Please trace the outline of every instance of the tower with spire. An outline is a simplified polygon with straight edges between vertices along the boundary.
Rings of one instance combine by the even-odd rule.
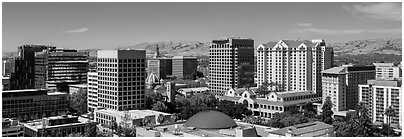
[[[154,58],[156,58],[160,57],[160,54],[158,45],[157,44],[156,51]]]

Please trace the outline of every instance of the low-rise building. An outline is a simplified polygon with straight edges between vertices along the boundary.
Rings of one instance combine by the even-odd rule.
[[[142,126],[143,125],[150,125],[161,124],[169,121],[171,116],[171,114],[167,113],[150,110],[136,110],[122,111],[118,111],[110,109],[99,109],[94,111],[95,121],[96,121],[102,125],[111,125],[114,120],[118,125],[122,122],[129,122],[130,125]],[[122,118],[126,115],[130,115],[130,122],[128,121],[123,121],[126,120]],[[163,122],[159,122],[158,118],[161,114],[164,117]]]
[[[207,87],[198,87],[194,88],[182,88],[178,90],[178,92],[186,97],[190,97],[194,95],[195,94],[204,93],[208,92],[209,88]]]
[[[231,89],[223,96],[219,96],[219,100],[226,100],[247,105],[247,108],[251,110],[255,116],[259,116],[263,118],[272,118],[275,113],[279,113],[295,109],[302,109],[306,104],[310,103],[321,102],[321,97],[318,97],[315,92],[311,91],[298,91],[276,92],[272,92],[268,94],[263,97],[257,97],[256,93],[255,93],[254,89],[237,88],[235,89]]]
[[[23,137],[23,127],[19,122],[18,120],[9,118],[3,118],[2,121],[2,137]]]
[[[42,117],[55,116],[59,114],[57,113],[62,113],[68,111],[68,98],[67,100],[68,94],[66,93],[55,92],[53,93],[48,93],[47,90],[28,89],[26,90],[10,90],[2,92],[2,114],[3,118],[15,118],[20,121],[25,121],[35,119]]]
[[[208,111],[203,111],[196,114],[187,120],[165,124],[158,125],[148,128],[141,127],[137,127],[136,130],[137,137],[266,137],[269,135],[268,132],[273,130],[275,130],[269,127],[257,125],[253,125],[241,122],[237,122],[235,121],[225,114],[221,112],[210,110],[206,110]]]
[[[401,89],[402,80],[395,79],[393,80],[367,80],[367,84],[363,84],[359,85],[359,101],[364,103],[366,105],[371,109],[371,117],[372,121],[376,124],[388,123],[388,117],[385,113],[387,109],[391,106],[391,108],[395,111],[395,115],[391,117],[391,125],[397,128],[402,125],[402,87]]]
[[[269,132],[269,136],[267,137],[335,137],[334,128],[332,125],[329,125],[322,122],[316,121],[314,122],[312,122],[295,125],[279,129],[280,130],[271,131]]]
[[[76,84],[72,85],[68,85],[69,87],[69,93],[70,95],[80,92],[87,92],[87,88],[88,88],[87,84]]]
[[[46,135],[49,136],[56,136],[51,134],[53,133],[58,134],[62,136],[63,137],[70,135],[68,134],[76,133],[80,133],[84,135],[87,132],[96,132],[94,128],[92,127],[95,127],[97,123],[89,119],[76,116],[66,115],[62,115],[64,116],[57,116],[40,119],[32,121],[30,121],[24,124],[24,136],[31,137],[41,137],[44,130],[50,131],[51,135]]]

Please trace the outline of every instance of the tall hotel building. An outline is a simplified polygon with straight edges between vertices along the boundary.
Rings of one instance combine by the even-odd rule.
[[[281,40],[277,42],[270,42],[266,44],[262,44],[257,47],[257,85],[261,86],[264,82],[277,84],[281,91],[298,91],[311,90],[320,96],[321,96],[321,72],[326,69],[331,68],[333,64],[333,51],[332,47],[326,47],[324,40],[303,41],[287,40]]]
[[[386,110],[390,105],[395,112],[395,116],[391,116],[391,125],[402,125],[402,89],[401,87],[402,83],[402,79],[393,79],[391,80],[368,80],[366,84],[362,84],[358,85],[359,89],[359,101],[364,103],[366,105],[371,109],[371,115],[373,123],[388,123],[388,116],[384,114]]]
[[[323,101],[327,99],[324,99],[329,96],[333,104],[333,111],[344,111],[350,109],[355,109],[358,103],[358,84],[365,84],[367,80],[375,79],[375,66],[361,66],[343,65],[345,66],[335,67],[323,71],[322,79]]]
[[[145,81],[146,77],[145,64],[146,54],[145,50],[102,50],[98,52],[97,59],[98,87],[97,85],[98,93],[98,106],[103,107],[109,109],[119,110],[132,109],[141,109],[145,107]]]
[[[209,50],[209,73],[210,81],[209,90],[214,93],[222,95],[228,90],[232,88],[238,88],[243,87],[246,85],[253,86],[254,82],[254,40],[250,39],[234,38],[227,38],[225,39],[219,39],[213,40]]]

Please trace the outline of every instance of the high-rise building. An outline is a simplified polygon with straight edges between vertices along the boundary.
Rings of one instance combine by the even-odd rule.
[[[3,63],[2,67],[3,65],[2,70],[2,76],[9,76],[13,73],[14,73],[15,64],[14,63],[14,59],[9,59],[1,61],[3,62],[2,65]]]
[[[364,103],[366,105],[371,109],[371,113],[372,121],[379,124],[383,123],[388,124],[388,117],[385,113],[387,109],[391,106],[391,108],[395,111],[395,115],[391,117],[391,124],[395,126],[402,125],[402,89],[401,87],[402,83],[402,79],[394,79],[392,80],[368,80],[366,84],[362,84],[358,85],[359,89],[359,101]]]
[[[88,87],[87,92],[87,105],[88,111],[92,112],[97,108],[98,104],[98,77],[97,72],[93,71],[92,72],[88,72],[87,76],[87,83]]]
[[[159,79],[166,79],[173,74],[172,71],[172,59],[170,58],[152,58],[147,60],[147,65],[148,73],[154,73],[158,78]]]
[[[226,38],[224,39],[218,39],[212,40],[212,44],[209,50],[209,82],[210,80],[209,88],[210,92],[220,95],[222,95],[228,90],[232,88],[241,88],[245,86],[254,86],[254,40],[250,39],[238,38]]]
[[[344,111],[350,109],[355,109],[358,103],[358,84],[365,84],[367,80],[375,79],[375,66],[358,66],[346,65],[344,66],[336,67],[326,70],[322,72],[322,85],[323,101],[325,101],[326,97],[330,97],[333,104],[333,111]]]
[[[259,86],[266,82],[277,86],[279,90],[288,91],[301,90],[299,91],[310,90],[315,92],[321,97],[321,71],[332,67],[333,61],[333,49],[326,46],[324,40],[303,41],[295,40],[281,40],[277,42],[271,42],[259,45],[257,49],[257,85]]]
[[[20,121],[24,121],[36,119],[43,117],[55,116],[59,114],[59,113],[63,113],[68,111],[68,94],[66,93],[54,92],[56,93],[49,93],[45,90],[28,89],[26,90],[11,90],[2,92],[2,107],[3,105],[2,114],[3,118],[16,118]]]
[[[141,109],[145,107],[145,81],[146,77],[145,64],[146,54],[145,50],[102,50],[98,52],[97,57],[98,95],[98,106],[103,107],[109,109],[120,110]]]
[[[402,76],[402,70],[400,66],[395,65],[392,63],[373,63],[373,64],[376,68],[376,79],[387,79],[398,78]]]
[[[16,58],[14,63],[15,65],[13,74],[11,74],[11,90],[32,89],[36,88],[35,87],[35,54],[36,52],[40,52],[46,49],[52,49],[57,48],[53,46],[39,45],[23,45],[18,47],[18,49],[19,57]]]
[[[64,87],[60,88],[66,88],[66,90],[57,90],[60,91],[68,91],[68,85],[75,84],[79,84],[86,83],[87,78],[88,64],[88,58],[89,54],[86,52],[78,52],[77,50],[69,49],[48,49],[41,52],[37,52],[35,55],[35,87],[38,89],[46,88],[46,84],[56,84],[54,85],[64,84]]]
[[[196,57],[195,57],[176,56],[172,58],[172,75],[180,79],[189,78],[190,78],[191,75],[197,71],[198,62]]]

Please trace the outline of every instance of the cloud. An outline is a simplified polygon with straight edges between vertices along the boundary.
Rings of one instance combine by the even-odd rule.
[[[86,32],[90,30],[87,28],[78,28],[80,29],[68,30],[63,32],[70,33],[77,33]]]
[[[305,27],[311,27],[312,25],[312,23],[299,23],[296,25],[300,26]]]
[[[297,32],[301,33],[305,33],[307,32],[331,35],[341,35],[352,34],[369,33],[383,34],[390,33],[392,34],[397,33],[401,33],[402,30],[398,28],[399,29],[356,29],[340,30],[322,29],[312,28],[309,28],[305,29],[296,29]]]
[[[364,18],[371,19],[384,20],[397,21],[401,21],[402,19],[402,8],[401,3],[387,2],[385,3],[370,3],[356,4],[349,6],[343,5],[344,9],[350,12],[356,17],[363,19]]]

